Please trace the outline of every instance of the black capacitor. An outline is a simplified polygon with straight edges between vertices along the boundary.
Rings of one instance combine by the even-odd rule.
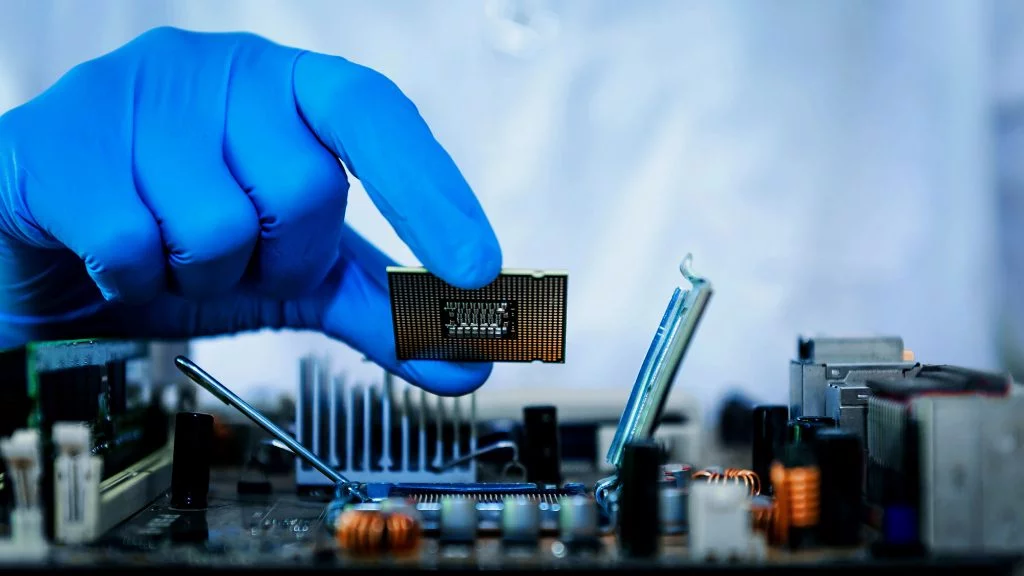
[[[650,557],[658,553],[660,525],[658,519],[659,515],[661,468],[664,451],[655,441],[647,440],[630,443],[625,448],[619,476],[621,487],[618,503],[618,524],[620,548],[628,555],[634,557]]]
[[[754,407],[753,416],[752,469],[757,475],[761,483],[762,493],[771,494],[770,469],[772,462],[781,456],[781,452],[786,443],[787,435],[788,407],[784,406],[772,405],[763,405]]]
[[[816,457],[820,473],[820,495],[819,538],[821,543],[828,546],[854,546],[860,544],[861,530],[863,487],[863,450],[859,437],[852,433],[838,429],[820,430],[816,433],[814,442]]]
[[[725,401],[719,414],[718,425],[719,439],[723,447],[736,446],[746,447],[750,445],[753,434],[751,415],[751,411],[754,405],[749,399],[740,393],[733,393]]]
[[[176,415],[175,424],[171,488],[171,508],[185,510],[197,510],[206,508],[210,479],[210,473],[213,439],[213,416],[202,413],[180,412]]]
[[[523,408],[524,426],[524,441],[522,453],[523,464],[527,471],[527,481],[531,483],[544,484],[561,484],[561,466],[560,441],[556,406],[528,406]]]
[[[815,435],[819,430],[833,428],[837,425],[833,418],[820,416],[803,416],[790,423],[789,430],[789,438],[791,443],[813,443]]]

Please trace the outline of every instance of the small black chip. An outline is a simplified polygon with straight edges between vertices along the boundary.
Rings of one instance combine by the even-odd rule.
[[[469,339],[515,339],[518,332],[517,319],[517,303],[513,300],[495,301],[443,300],[442,305],[442,322],[444,326],[443,335],[448,338]]]
[[[564,363],[567,276],[564,272],[505,270],[490,284],[477,290],[465,290],[451,286],[422,268],[388,267],[388,274],[397,356],[399,360],[425,360],[503,362],[533,362]]]

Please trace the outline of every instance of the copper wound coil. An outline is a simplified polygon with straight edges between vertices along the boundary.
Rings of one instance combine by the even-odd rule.
[[[693,475],[693,479],[705,479],[709,482],[737,482],[746,486],[752,496],[760,495],[761,485],[760,479],[756,473],[751,470],[735,468],[726,468],[720,472],[708,470],[701,470]]]
[[[786,468],[777,461],[771,466],[771,480],[775,490],[775,502],[772,509],[769,533],[772,544],[786,544],[790,528],[809,528],[817,525],[819,519],[820,503],[820,470],[816,467],[800,467]]]
[[[816,526],[818,522],[820,509],[819,494],[820,473],[817,467],[800,467],[787,469],[786,480],[786,488],[788,493],[790,510],[790,526],[800,528],[806,528]]]
[[[788,537],[789,525],[789,511],[788,490],[786,490],[786,470],[782,464],[777,461],[770,466],[770,478],[774,489],[775,499],[769,536],[770,543],[781,544],[785,543]]]
[[[366,554],[407,551],[415,547],[419,541],[420,533],[418,522],[410,516],[404,513],[363,510],[350,510],[341,514],[336,524],[335,537],[338,544],[343,550],[358,554]]]
[[[764,505],[756,505],[751,507],[752,525],[754,531],[765,534],[770,534],[773,524],[775,521],[776,507],[773,500],[770,504]]]

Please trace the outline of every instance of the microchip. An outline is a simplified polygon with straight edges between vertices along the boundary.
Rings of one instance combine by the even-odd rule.
[[[388,267],[388,273],[397,357],[401,360],[436,360],[466,362],[530,362],[563,363],[565,355],[567,273],[558,271],[504,270],[492,283],[479,289],[469,290],[454,287],[422,268]]]

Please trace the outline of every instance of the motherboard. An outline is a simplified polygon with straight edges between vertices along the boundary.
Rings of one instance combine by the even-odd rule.
[[[911,570],[1012,574],[1024,557],[1024,401],[1021,387],[1006,375],[916,360],[900,338],[800,338],[789,366],[789,404],[752,405],[739,416],[751,431],[738,452],[679,453],[658,432],[665,423],[693,432],[699,425],[669,411],[666,400],[713,293],[711,282],[691,271],[689,257],[679,267],[685,283],[673,291],[610,440],[586,423],[561,421],[557,407],[525,398],[517,420],[480,418],[473,394],[457,398],[435,397],[384,373],[379,384],[349,383],[314,355],[298,362],[295,406],[267,415],[183,354],[172,359],[185,385],[206,390],[225,405],[222,412],[201,412],[187,405],[169,406],[150,370],[157,354],[151,342],[87,341],[38,343],[0,355],[12,394],[3,407],[0,562],[9,566],[70,569],[406,570],[590,571]],[[481,361],[564,361],[565,277],[562,273],[509,271],[480,292],[454,290],[421,269],[392,269],[396,346],[405,357]]]

